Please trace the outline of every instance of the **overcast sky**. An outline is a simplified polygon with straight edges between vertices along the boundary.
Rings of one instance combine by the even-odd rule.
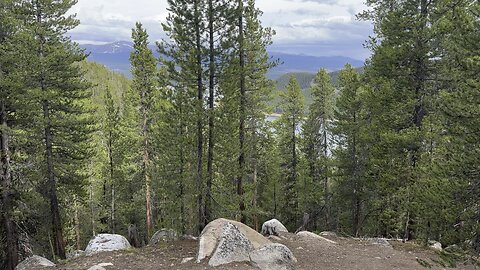
[[[369,55],[369,51],[363,48],[363,44],[371,33],[372,27],[370,23],[355,21],[355,15],[366,8],[361,0],[257,0],[257,7],[264,11],[262,19],[263,25],[271,27],[278,33],[274,38],[274,44],[270,50],[290,53],[323,56],[332,56],[341,55],[363,60]],[[153,41],[165,37],[159,22],[164,21],[167,15],[167,0],[79,0],[77,5],[72,10],[81,21],[81,25],[71,32],[72,38],[82,43],[95,43],[130,40],[131,29],[136,21],[141,21],[145,26]]]

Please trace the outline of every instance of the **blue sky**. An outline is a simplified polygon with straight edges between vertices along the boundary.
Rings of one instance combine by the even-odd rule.
[[[372,27],[370,23],[357,21],[354,16],[366,8],[362,0],[257,0],[257,7],[263,11],[262,21],[264,26],[272,27],[277,33],[271,50],[288,53],[322,56],[331,56],[340,55],[362,60],[368,57],[369,51],[363,48],[364,42],[372,32]],[[153,41],[166,37],[159,24],[165,20],[168,13],[166,0],[79,0],[71,12],[76,13],[82,24],[70,33],[73,39],[83,43],[97,43],[130,40],[130,31],[136,21],[140,21],[144,24]]]

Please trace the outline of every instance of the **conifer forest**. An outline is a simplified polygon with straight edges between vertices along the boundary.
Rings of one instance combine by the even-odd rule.
[[[156,231],[167,227],[183,235],[199,236],[207,224],[218,218],[234,219],[260,232],[263,222],[275,218],[280,220],[288,230],[331,231],[346,237],[377,237],[417,242],[420,246],[435,240],[446,246],[455,245],[472,254],[480,254],[480,2],[475,0],[366,0],[367,10],[356,15],[357,19],[373,23],[374,34],[363,39],[371,54],[361,69],[347,64],[333,78],[331,71],[319,66],[317,74],[308,86],[312,96],[307,101],[297,76],[290,76],[281,90],[267,74],[273,68],[282,65],[282,60],[271,57],[266,49],[273,44],[275,29],[262,25],[262,12],[253,0],[168,0],[167,19],[157,26],[167,36],[157,41],[151,39],[147,28],[140,21],[131,26],[131,79],[87,59],[89,53],[67,34],[81,23],[71,11],[79,0],[0,0],[0,269],[12,270],[25,258],[37,253],[53,261],[65,259],[68,252],[84,249],[94,235],[101,233],[128,235],[135,231],[135,247],[145,246]]]

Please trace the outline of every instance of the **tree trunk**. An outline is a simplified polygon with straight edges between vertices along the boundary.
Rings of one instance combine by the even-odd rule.
[[[202,119],[203,115],[203,98],[204,94],[202,73],[203,75],[202,64],[202,57],[201,36],[200,23],[199,0],[194,0],[195,18],[196,53],[197,97],[197,159],[196,178],[197,192],[198,222],[197,226],[199,235],[205,226],[205,221],[203,199],[203,160],[203,123]]]
[[[47,182],[48,194],[50,201],[51,210],[55,253],[55,255],[62,259],[66,259],[65,252],[65,246],[63,236],[61,218],[58,200],[56,187],[56,183],[54,171],[53,158],[53,153],[52,136],[51,127],[49,106],[48,101],[44,100],[43,103],[43,115],[46,122],[46,125],[44,129],[44,133],[45,149],[46,149],[45,156],[47,168]]]
[[[214,98],[215,76],[216,69],[215,62],[215,55],[214,32],[214,13],[213,0],[208,0],[209,10],[209,76],[209,112],[208,116],[209,118],[208,127],[209,125],[208,143],[207,176],[206,194],[205,203],[205,222],[207,223],[211,221],[212,217],[211,211],[212,205],[211,191],[212,187],[213,177],[214,141],[214,106],[215,96]]]
[[[19,261],[18,254],[18,237],[16,231],[15,225],[12,219],[13,204],[12,197],[12,179],[10,162],[9,141],[7,118],[7,111],[5,102],[0,99],[0,148],[1,152],[0,161],[1,159],[0,181],[2,185],[2,207],[0,208],[2,212],[2,217],[6,239],[5,244],[6,261],[4,266],[6,270],[14,270]]]
[[[146,94],[143,90],[142,95],[142,109],[143,121],[142,126],[143,148],[143,153],[142,157],[143,167],[143,174],[145,185],[146,210],[146,215],[147,235],[149,239],[152,236],[153,224],[152,216],[151,199],[151,187],[150,170],[149,172],[150,166],[149,148],[148,131],[148,118],[146,104]]]
[[[329,170],[327,162],[328,160],[328,150],[327,127],[327,121],[325,118],[324,120],[323,128],[324,146],[323,152],[324,156],[324,163],[325,161],[323,173],[324,173],[324,191],[325,213],[325,228],[326,230],[330,230],[329,219],[330,219],[329,214],[330,216],[330,206],[329,189],[328,185],[329,177]]]
[[[253,197],[252,201],[253,213],[253,222],[254,228],[257,232],[259,229],[259,225],[257,204],[258,196],[258,167],[257,146],[257,134],[256,125],[254,125],[254,146],[253,167]]]
[[[115,186],[114,171],[113,150],[113,135],[111,129],[109,132],[109,159],[110,173],[111,193],[111,221],[110,219],[111,225],[111,231],[113,235],[115,232]]]
[[[243,11],[243,0],[238,0],[238,19],[239,35],[238,39],[239,45],[240,74],[240,118],[239,135],[240,151],[238,160],[239,164],[239,174],[237,180],[237,194],[239,198],[240,221],[245,224],[247,219],[245,212],[244,193],[243,184],[243,180],[245,172],[245,138],[246,102],[245,69],[244,33],[243,22],[244,18]]]
[[[78,204],[78,200],[76,195],[75,194],[73,198],[74,202],[74,212],[75,210],[74,219],[75,226],[76,244],[76,248],[77,250],[81,250],[81,245],[80,240],[81,242],[80,231],[80,224],[78,207],[79,208]]]

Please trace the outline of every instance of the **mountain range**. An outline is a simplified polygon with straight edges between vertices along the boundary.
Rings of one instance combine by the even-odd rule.
[[[321,68],[325,68],[330,71],[335,71],[341,69],[345,64],[349,63],[355,67],[363,67],[364,61],[342,56],[315,56],[299,54],[290,54],[273,51],[268,52],[273,61],[279,59],[280,65],[272,69],[268,74],[269,78],[274,79],[280,78],[283,75],[290,73],[315,73]],[[89,55],[88,59],[104,65],[110,69],[130,77],[130,64],[129,59],[130,53],[133,49],[133,43],[126,41],[120,41],[101,45],[87,44],[80,45]],[[151,48],[157,57],[156,48],[152,44]]]

